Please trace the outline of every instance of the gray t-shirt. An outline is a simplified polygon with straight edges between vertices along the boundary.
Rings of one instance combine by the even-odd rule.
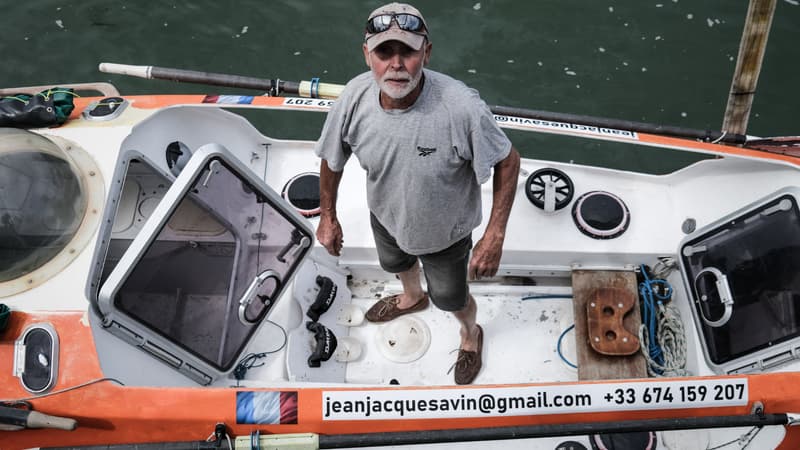
[[[480,185],[489,179],[492,168],[509,154],[512,144],[497,125],[489,108],[480,98],[477,91],[450,77],[424,68],[424,83],[421,95],[410,108],[402,110],[384,110],[379,104],[379,88],[371,72],[363,73],[350,81],[330,111],[315,149],[316,154],[326,161],[333,171],[342,171],[350,155],[355,154],[361,166],[366,172],[366,188],[368,205],[371,211],[396,240],[401,249],[410,254],[419,255],[441,251],[468,235],[482,221]]]

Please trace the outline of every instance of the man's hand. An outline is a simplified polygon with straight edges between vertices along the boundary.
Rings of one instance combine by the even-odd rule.
[[[329,253],[334,256],[340,256],[343,243],[343,234],[342,229],[338,220],[336,217],[325,217],[321,217],[316,233],[316,236],[319,243],[324,246]]]
[[[502,254],[503,236],[492,236],[484,235],[477,243],[474,247],[468,269],[468,275],[470,280],[477,280],[495,276],[498,270]]]

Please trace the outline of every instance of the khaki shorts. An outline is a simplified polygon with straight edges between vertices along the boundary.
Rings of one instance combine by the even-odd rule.
[[[452,312],[466,308],[469,292],[467,281],[467,271],[470,251],[472,247],[471,234],[447,248],[435,253],[420,255],[411,255],[406,253],[398,247],[396,241],[380,223],[374,215],[370,213],[370,221],[381,267],[389,273],[397,273],[404,272],[410,269],[419,258],[427,283],[428,293],[432,301],[439,309]]]

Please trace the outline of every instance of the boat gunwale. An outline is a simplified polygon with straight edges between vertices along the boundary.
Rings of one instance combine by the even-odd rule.
[[[718,143],[623,130],[619,130],[635,135],[635,139],[564,130],[536,128],[517,125],[498,120],[499,127],[528,132],[561,135],[665,149],[676,150],[708,155],[736,157],[753,160],[767,160],[800,168],[800,156],[783,153],[777,153]],[[334,100],[318,99],[309,99],[298,97],[284,97],[233,95],[218,96],[202,94],[156,94],[154,95],[127,95],[121,96],[130,101],[135,108],[147,110],[155,110],[171,107],[214,107],[228,109],[254,109],[296,111],[328,112]],[[70,120],[78,119],[86,107],[102,99],[101,97],[81,97],[75,99],[75,108],[70,116]],[[215,97],[227,97],[231,103],[208,103],[209,99]],[[244,98],[250,103],[233,103],[238,98]]]

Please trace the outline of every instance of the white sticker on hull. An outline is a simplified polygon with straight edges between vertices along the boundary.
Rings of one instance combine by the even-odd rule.
[[[624,130],[563,122],[560,122],[495,114],[494,117],[498,124],[502,127],[539,130],[546,131],[566,132],[576,134],[586,134],[596,136],[609,137],[632,140],[638,140],[638,136],[636,132]]]
[[[495,114],[494,118],[500,127],[551,132],[562,132],[611,138],[631,140],[639,140],[637,133],[632,131],[578,124],[502,115]],[[328,110],[335,100],[302,98],[296,97],[286,97],[283,102],[284,107],[301,109]]]
[[[748,403],[748,380],[734,379],[683,381],[658,381],[598,384],[490,388],[386,390],[324,391],[322,401],[322,420],[383,420],[491,417],[598,412],[743,406]]]

